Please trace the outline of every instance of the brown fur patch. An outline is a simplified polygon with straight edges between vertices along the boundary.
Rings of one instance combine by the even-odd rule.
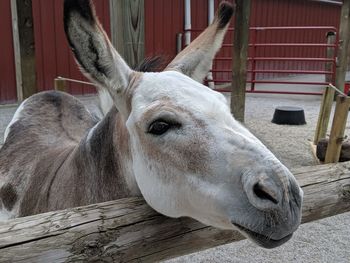
[[[15,204],[18,198],[18,197],[17,193],[14,187],[10,184],[5,184],[0,190],[0,199],[1,199],[4,206],[8,211],[11,211]]]
[[[118,113],[116,121],[116,126],[115,128],[117,132],[115,134],[115,142],[118,147],[118,154],[125,156],[131,159],[131,151],[129,143],[130,139],[130,136],[125,125],[125,121],[122,117],[120,113],[119,115]]]

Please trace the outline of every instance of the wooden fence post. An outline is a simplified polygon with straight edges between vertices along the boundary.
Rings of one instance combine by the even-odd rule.
[[[35,62],[35,50],[32,8],[32,0],[11,0],[11,8],[12,20],[13,34],[14,50],[16,73],[17,96],[18,102],[20,102],[32,95],[37,91],[36,85]]]
[[[336,107],[333,121],[328,145],[325,158],[325,163],[335,163],[339,161],[340,154],[347,120],[350,103],[350,98],[342,95],[338,95],[336,101]]]
[[[16,77],[16,84],[17,98],[18,102],[22,102],[23,100],[23,93],[22,76],[21,57],[21,53],[19,37],[18,17],[18,13],[17,4],[16,0],[11,0],[11,5],[12,27],[13,44],[14,52],[15,65]]]
[[[113,44],[121,55],[130,66],[134,67],[140,63],[144,58],[145,45],[144,44],[145,37],[144,28],[144,0],[109,0],[110,5],[111,25],[111,38]]]
[[[67,84],[65,79],[57,78],[54,81],[54,89],[57,91],[67,92]]]
[[[239,121],[244,122],[245,106],[246,81],[247,75],[247,60],[249,45],[249,24],[250,18],[251,0],[236,0],[235,26],[233,48],[232,82],[231,103],[231,111],[234,117]]]
[[[335,85],[335,79],[336,65],[334,61],[336,51],[336,47],[327,47],[326,52],[326,56],[328,59],[332,59],[333,60],[326,63],[325,64],[325,71],[330,72],[335,72],[332,74],[326,74],[325,77],[325,81],[328,83],[333,83],[331,84]],[[337,36],[335,32],[331,31],[329,31],[326,36],[327,38],[327,44],[330,45],[334,45],[336,44]]]
[[[332,106],[334,100],[335,90],[329,86],[327,86],[324,91],[319,113],[317,125],[314,138],[314,145],[318,145],[317,144],[321,138],[322,139],[326,137],[327,130],[331,112]]]
[[[322,100],[316,129],[313,144],[317,145],[320,139],[322,139],[326,137],[332,106],[334,99],[335,94],[335,90],[331,87],[327,86],[324,91]],[[336,43],[336,34],[331,31],[326,34],[327,40],[327,44],[331,45]],[[328,59],[334,59],[334,55],[336,50],[334,47],[327,47],[327,53],[326,55]],[[327,62],[325,66],[325,71],[330,72],[337,69],[334,66],[334,61],[330,62]],[[334,83],[334,77],[333,79],[334,74],[331,75],[326,73],[325,78],[327,83]]]
[[[29,97],[37,92],[36,73],[35,50],[34,28],[33,21],[33,15],[32,0],[17,0],[17,5],[19,33],[19,39],[21,62],[22,86],[23,100]]]
[[[338,63],[336,71],[336,75],[335,86],[342,91],[344,90],[345,78],[346,73],[347,69],[347,54],[349,45],[350,37],[350,0],[344,0],[341,12],[339,35],[339,44],[337,57],[338,61]]]

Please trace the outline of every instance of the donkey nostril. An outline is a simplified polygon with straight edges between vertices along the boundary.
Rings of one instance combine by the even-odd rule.
[[[268,200],[274,203],[274,204],[278,204],[278,201],[276,195],[273,190],[268,189],[267,187],[260,183],[256,183],[253,188],[253,190],[255,194],[258,198]]]

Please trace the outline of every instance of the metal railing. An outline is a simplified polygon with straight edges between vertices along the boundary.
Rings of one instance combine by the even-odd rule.
[[[256,84],[277,84],[300,85],[323,85],[327,86],[330,82],[324,81],[304,81],[282,80],[274,78],[264,79],[257,78],[257,74],[292,75],[329,75],[333,85],[335,83],[336,65],[336,55],[338,39],[337,28],[330,26],[286,26],[282,27],[250,27],[250,50],[248,60],[249,67],[247,70],[247,83],[251,84],[249,89],[247,89],[247,93],[264,93],[287,94],[320,95],[323,93],[317,92],[282,91],[256,90]],[[280,31],[288,32],[293,31],[298,31],[300,30],[309,31],[331,32],[336,33],[336,39],[335,43],[329,44],[325,37],[325,43],[316,43],[312,42],[308,43],[289,42],[273,43],[259,43],[258,40],[259,33],[269,31],[273,32]],[[288,56],[258,56],[260,48],[275,48],[284,49],[297,48],[310,49],[315,48],[324,49],[324,57],[310,57]],[[264,62],[277,62],[281,63],[286,62],[285,65],[289,62],[311,63],[322,63],[317,70],[288,68],[278,69],[274,68],[269,69],[258,67],[258,63]],[[230,78],[216,77],[222,73],[231,73],[232,62],[229,68],[226,67],[214,66],[212,70],[214,74],[213,80],[206,80],[209,82],[213,82],[217,84],[231,82]],[[232,55],[228,56],[219,56],[215,58],[214,65],[220,61],[224,61],[228,62],[232,61]],[[328,47],[334,49],[333,56],[328,58],[326,55]],[[228,48],[232,49],[233,44],[224,43],[222,49]],[[326,63],[332,63],[331,70],[326,70]],[[191,29],[190,32],[198,33],[202,31],[198,29]],[[217,89],[218,91],[227,92],[227,90]],[[229,32],[235,29],[229,28]]]

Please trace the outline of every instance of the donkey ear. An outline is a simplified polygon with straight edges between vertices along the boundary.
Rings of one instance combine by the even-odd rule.
[[[177,55],[173,61],[169,64],[165,70],[169,70],[178,71],[188,76],[197,81],[202,82],[209,71],[213,60],[218,50],[220,49],[231,18],[234,12],[233,6],[227,2],[222,2],[217,11],[213,23],[182,51]]]
[[[80,66],[84,74],[92,81],[102,88],[106,88],[115,102],[119,94],[127,88],[132,71],[113,47],[107,35],[102,28],[96,16],[94,7],[91,0],[64,0],[64,27],[69,44],[75,56],[76,60]]]

